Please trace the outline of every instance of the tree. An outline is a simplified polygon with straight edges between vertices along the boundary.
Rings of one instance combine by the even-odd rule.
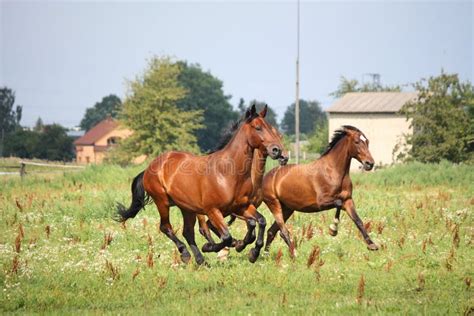
[[[201,110],[203,113],[203,128],[196,131],[197,142],[201,150],[205,152],[214,149],[217,145],[223,131],[227,127],[238,118],[238,114],[233,110],[232,106],[229,102],[230,96],[224,94],[222,81],[215,77],[209,72],[204,72],[198,64],[189,64],[183,60],[177,63],[179,67],[180,71],[177,77],[178,82],[187,92],[185,96],[176,102],[177,106],[184,111],[190,111]]]
[[[304,150],[310,152],[322,154],[326,149],[328,145],[328,124],[327,120],[317,126],[316,125],[315,131],[310,135],[308,139],[308,143],[305,147]]]
[[[58,124],[53,124],[49,125],[45,125],[42,132],[40,133],[39,140],[35,155],[36,158],[51,160],[64,161],[68,161],[74,159],[73,146],[73,141],[71,137],[67,136],[66,130],[67,129]]]
[[[276,112],[266,103],[267,102],[254,100],[250,101],[248,105],[246,105],[244,100],[245,99],[241,98],[239,100],[238,109],[240,113],[240,117],[244,115],[246,110],[253,104],[257,105],[256,106],[257,111],[259,112],[263,109],[266,104],[267,106],[267,113],[265,119],[268,123],[276,128],[278,128],[277,116]]]
[[[38,117],[38,118],[33,129],[34,131],[39,132],[43,131],[44,127],[44,124],[41,118],[42,117]]]
[[[181,68],[167,57],[161,58],[153,57],[143,75],[130,83],[130,91],[124,102],[120,117],[122,124],[131,129],[133,134],[118,144],[115,155],[123,162],[141,154],[155,156],[165,151],[176,149],[194,152],[198,152],[197,140],[194,132],[202,127],[202,111],[196,110],[184,111],[177,106],[178,101],[186,97],[186,91],[179,83],[178,78]]]
[[[379,83],[381,82],[372,82],[360,84],[356,79],[348,79],[343,76],[341,76],[339,85],[337,90],[329,94],[337,98],[341,97],[345,94],[351,92],[378,92],[387,91],[389,92],[391,91],[398,92],[402,89],[398,86],[384,86]]]
[[[6,137],[20,127],[20,122],[22,114],[22,106],[19,105],[18,104],[14,110],[15,98],[15,94],[10,88],[4,87],[0,89],[0,156],[3,156],[4,141]]]
[[[9,136],[5,143],[5,153],[8,155],[23,158],[35,158],[60,161],[69,161],[74,157],[73,148],[73,142],[72,138],[68,137],[65,128],[57,124],[50,125],[44,125],[41,131],[31,131],[18,129]]]
[[[30,159],[37,158],[37,151],[39,144],[40,133],[33,131],[25,130],[21,129],[17,129],[16,131],[10,134],[8,138],[6,138],[4,150],[5,156],[11,156]]]
[[[324,123],[327,119],[325,114],[320,105],[318,101],[313,101],[299,100],[300,110],[300,133],[309,133],[313,132],[315,127],[319,125]],[[293,135],[295,132],[295,105],[294,103],[288,106],[281,123],[281,127],[286,134]]]
[[[411,122],[414,134],[406,136],[406,141],[411,147],[409,154],[413,159],[423,162],[438,162],[443,159],[455,162],[459,162],[473,158],[474,126],[473,128],[474,88],[469,82],[460,82],[457,74],[447,74],[442,71],[439,76],[421,80],[414,85],[419,94],[416,101],[408,103],[403,107],[402,111]]]
[[[86,113],[80,123],[80,127],[84,130],[89,130],[103,120],[108,116],[116,118],[121,109],[122,105],[120,98],[113,94],[103,97],[101,101],[96,103],[93,107],[86,109]]]

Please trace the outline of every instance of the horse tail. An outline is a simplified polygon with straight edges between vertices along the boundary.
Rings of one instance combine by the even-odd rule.
[[[131,204],[129,208],[127,208],[123,205],[117,202],[117,215],[114,219],[120,222],[124,222],[130,218],[134,218],[140,210],[144,208],[146,205],[150,203],[150,197],[146,193],[143,184],[144,170],[134,178],[131,187],[132,196],[132,200]]]

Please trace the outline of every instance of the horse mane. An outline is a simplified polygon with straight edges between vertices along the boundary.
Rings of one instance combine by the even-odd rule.
[[[335,131],[331,139],[331,140],[323,154],[322,153],[321,157],[324,156],[330,152],[340,140],[344,138],[347,134],[347,130],[355,131],[360,133],[363,134],[359,129],[353,126],[347,125],[343,125],[343,126]]]
[[[226,128],[221,135],[220,140],[218,144],[214,149],[209,152],[209,154],[211,154],[224,148],[231,140],[237,132],[242,124],[247,121],[249,120],[253,120],[254,118],[258,117],[258,113],[255,113],[249,117],[246,117],[245,112],[244,115],[239,119],[235,121]]]

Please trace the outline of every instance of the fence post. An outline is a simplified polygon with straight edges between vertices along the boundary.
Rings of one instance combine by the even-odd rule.
[[[25,163],[21,162],[23,163],[20,163],[20,173],[21,179],[23,179],[26,173],[26,169],[25,171],[26,166]]]

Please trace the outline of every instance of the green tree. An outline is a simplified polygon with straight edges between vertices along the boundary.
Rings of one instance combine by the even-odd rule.
[[[42,119],[40,118],[42,117],[38,117],[38,118],[33,129],[34,131],[39,132],[43,131],[44,127],[44,124]]]
[[[0,156],[3,156],[4,140],[5,142],[6,137],[20,127],[20,122],[22,114],[22,106],[18,105],[14,109],[15,99],[15,94],[10,88],[4,87],[0,89]]]
[[[345,94],[351,92],[379,92],[386,91],[391,92],[389,91],[397,92],[401,91],[400,86],[385,86],[377,82],[369,82],[361,84],[355,79],[349,79],[343,76],[341,76],[339,85],[336,91],[332,92],[330,95],[337,98],[341,97]]]
[[[74,159],[73,146],[73,141],[71,137],[67,136],[67,129],[58,124],[53,124],[49,125],[45,125],[39,137],[39,141],[36,147],[36,151],[35,156],[37,158],[50,160],[63,161],[68,161]]]
[[[317,126],[324,124],[327,119],[325,114],[320,105],[318,101],[307,101],[302,99],[299,101],[300,109],[300,132],[304,134],[312,133]],[[288,106],[284,114],[283,121],[282,119],[281,127],[286,134],[291,135],[295,134],[295,105],[294,103]]]
[[[190,111],[201,110],[203,113],[203,128],[194,132],[197,137],[197,142],[201,150],[205,152],[214,149],[218,143],[223,130],[228,127],[230,123],[234,121],[238,118],[238,114],[233,110],[232,106],[229,102],[230,96],[224,94],[222,81],[215,77],[209,72],[204,72],[198,64],[189,64],[183,60],[177,63],[180,69],[177,79],[179,84],[186,90],[187,94],[176,102],[177,106],[184,111]]]
[[[276,128],[278,128],[279,125],[277,121],[277,115],[273,108],[263,101],[258,101],[254,99],[254,100],[250,101],[248,105],[246,105],[244,99],[240,98],[238,106],[238,109],[240,113],[240,117],[244,115],[246,110],[253,104],[257,105],[256,106],[257,111],[259,112],[263,109],[266,104],[267,106],[267,113],[265,119],[268,123]]]
[[[37,154],[37,150],[40,146],[39,144],[40,134],[38,132],[20,129],[17,129],[15,132],[11,133],[5,141],[5,146],[4,150],[5,156],[11,156],[30,159],[35,158],[39,158]]]
[[[116,118],[121,109],[122,105],[120,98],[113,94],[103,97],[101,101],[96,103],[93,107],[86,109],[86,112],[80,123],[80,127],[84,130],[89,130],[103,120],[108,116]]]
[[[423,162],[438,162],[443,159],[456,162],[472,159],[474,135],[473,125],[474,87],[468,82],[460,82],[457,74],[447,74],[442,71],[441,75],[417,82],[414,86],[418,92],[418,97],[416,101],[406,104],[401,111],[411,120],[413,135],[407,135],[406,141],[411,147],[409,154],[413,159]]]
[[[5,151],[7,155],[23,158],[35,158],[59,161],[69,161],[74,157],[73,148],[73,142],[72,138],[68,137],[65,128],[57,124],[50,125],[44,125],[41,131],[31,131],[18,129],[7,138],[5,145]]]
[[[197,140],[194,132],[202,127],[202,111],[196,110],[184,111],[177,106],[178,101],[186,97],[186,90],[179,84],[178,77],[180,73],[180,68],[178,64],[174,63],[167,57],[162,58],[154,57],[150,61],[143,75],[130,83],[130,91],[124,102],[120,117],[122,123],[133,131],[132,135],[121,142],[116,148],[115,156],[119,162],[130,161],[130,159],[141,154],[156,156],[164,151],[173,150],[182,150],[194,152],[198,152]]]
[[[305,146],[304,150],[309,152],[322,154],[326,149],[328,144],[328,124],[327,120],[316,126],[315,130],[311,135],[310,133],[308,140],[308,144]]]

